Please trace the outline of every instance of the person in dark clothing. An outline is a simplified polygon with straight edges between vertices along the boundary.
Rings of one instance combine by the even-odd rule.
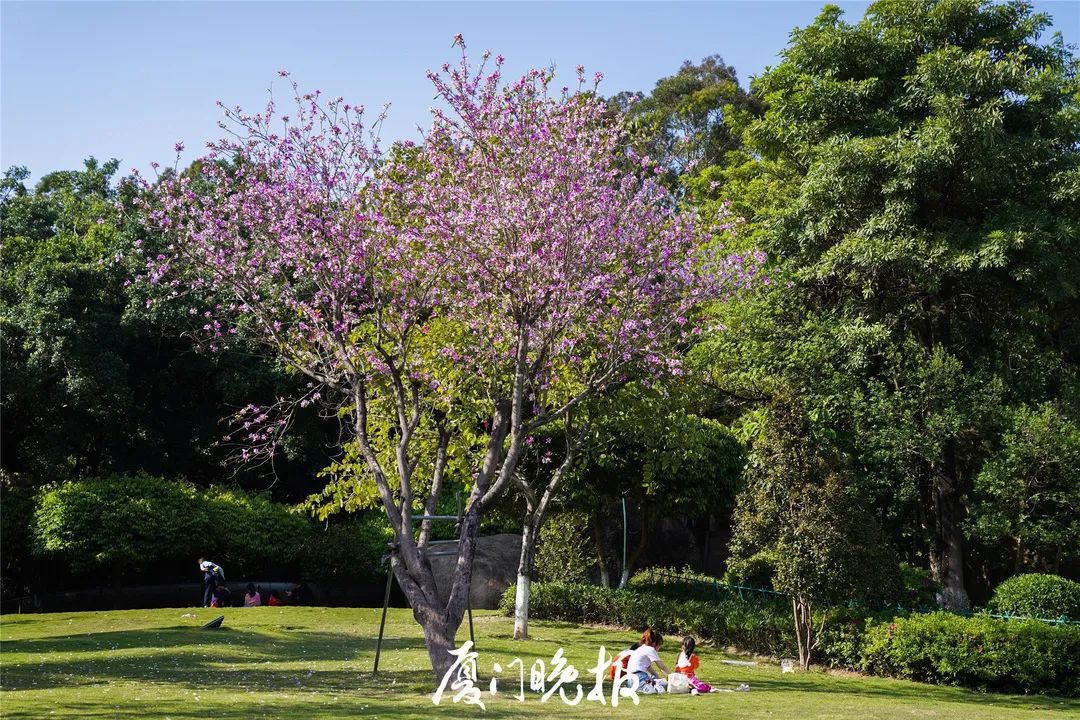
[[[204,572],[203,585],[204,589],[203,604],[204,607],[211,607],[215,591],[219,585],[223,585],[225,581],[223,569],[218,565],[204,558],[199,558],[199,568]]]

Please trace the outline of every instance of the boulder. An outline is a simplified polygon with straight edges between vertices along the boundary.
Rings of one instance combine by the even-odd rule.
[[[473,609],[496,609],[505,590],[515,582],[521,546],[521,536],[516,534],[504,533],[479,538],[474,560],[471,591],[471,601]],[[456,556],[449,555],[430,558],[441,600],[446,601],[452,582],[452,574],[457,560]]]

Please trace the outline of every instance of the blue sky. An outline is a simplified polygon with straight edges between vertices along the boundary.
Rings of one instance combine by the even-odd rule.
[[[287,89],[275,72],[286,67],[304,89],[319,89],[374,109],[389,101],[393,105],[382,135],[387,140],[417,136],[416,125],[426,123],[433,92],[424,72],[454,58],[452,34],[463,32],[472,52],[488,48],[507,57],[508,75],[555,63],[569,81],[578,62],[606,76],[601,91],[650,90],[658,78],[674,73],[682,62],[718,53],[737,70],[743,84],[775,61],[792,28],[809,24],[824,3],[816,0],[735,0],[727,2],[456,3],[236,2],[4,2],[0,6],[0,166],[27,165],[35,178],[51,170],[79,167],[83,157],[120,158],[123,173],[136,167],[145,172],[153,159],[171,165],[175,141],[187,143],[183,163],[201,154],[205,141],[218,136],[216,99],[253,110],[262,107],[272,84],[280,95]],[[1053,15],[1067,42],[1080,43],[1080,4],[1074,0],[1044,0],[1034,5]],[[861,17],[867,2],[840,2],[851,20]]]

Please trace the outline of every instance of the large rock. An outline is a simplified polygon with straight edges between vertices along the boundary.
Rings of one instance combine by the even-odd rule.
[[[471,601],[473,609],[495,609],[507,587],[515,582],[521,546],[521,536],[509,533],[486,536],[479,538],[474,560],[471,591]],[[450,555],[430,558],[441,600],[446,601],[452,582],[452,574],[457,560],[456,556]]]

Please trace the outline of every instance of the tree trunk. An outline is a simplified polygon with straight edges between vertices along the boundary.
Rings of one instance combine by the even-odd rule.
[[[944,462],[934,479],[934,495],[937,530],[937,579],[943,586],[941,605],[948,609],[967,609],[970,604],[964,581],[964,560],[962,526],[962,509],[957,482],[954,440],[949,440],[946,445]]]
[[[425,636],[425,643],[437,683],[453,665],[454,658],[449,652],[456,649],[456,626],[452,630],[450,623],[437,621],[422,621],[419,615],[414,610],[414,616],[421,625]]]
[[[639,513],[639,536],[634,548],[621,572],[619,588],[625,588],[629,581],[632,568],[636,567],[638,561],[646,548],[648,544],[649,532],[652,518],[651,513],[647,510],[648,506],[646,503],[642,503]]]
[[[463,612],[456,616],[449,614],[438,598],[436,586],[422,587],[407,573],[406,567],[395,557],[392,562],[396,578],[411,606],[414,617],[423,630],[425,642],[437,683],[453,664],[454,658],[449,651],[456,649],[456,633],[463,619]]]
[[[512,637],[516,640],[528,639],[529,600],[531,585],[531,578],[535,556],[536,526],[537,517],[535,512],[528,511],[523,524],[521,548],[517,573],[517,582],[515,596],[514,632]]]
[[[809,669],[812,651],[816,644],[813,623],[811,603],[806,598],[793,596],[792,601],[795,630],[797,641],[800,668],[805,671]]]
[[[793,618],[797,643],[797,649],[800,668],[805,670],[808,665],[808,653],[804,641],[804,627],[802,621],[802,616],[800,610],[800,604],[797,598],[792,595]]]
[[[608,566],[608,560],[605,552],[602,529],[600,522],[600,511],[596,510],[593,514],[591,523],[592,527],[592,536],[599,569],[601,586],[607,588],[611,588],[610,579],[610,572]]]

